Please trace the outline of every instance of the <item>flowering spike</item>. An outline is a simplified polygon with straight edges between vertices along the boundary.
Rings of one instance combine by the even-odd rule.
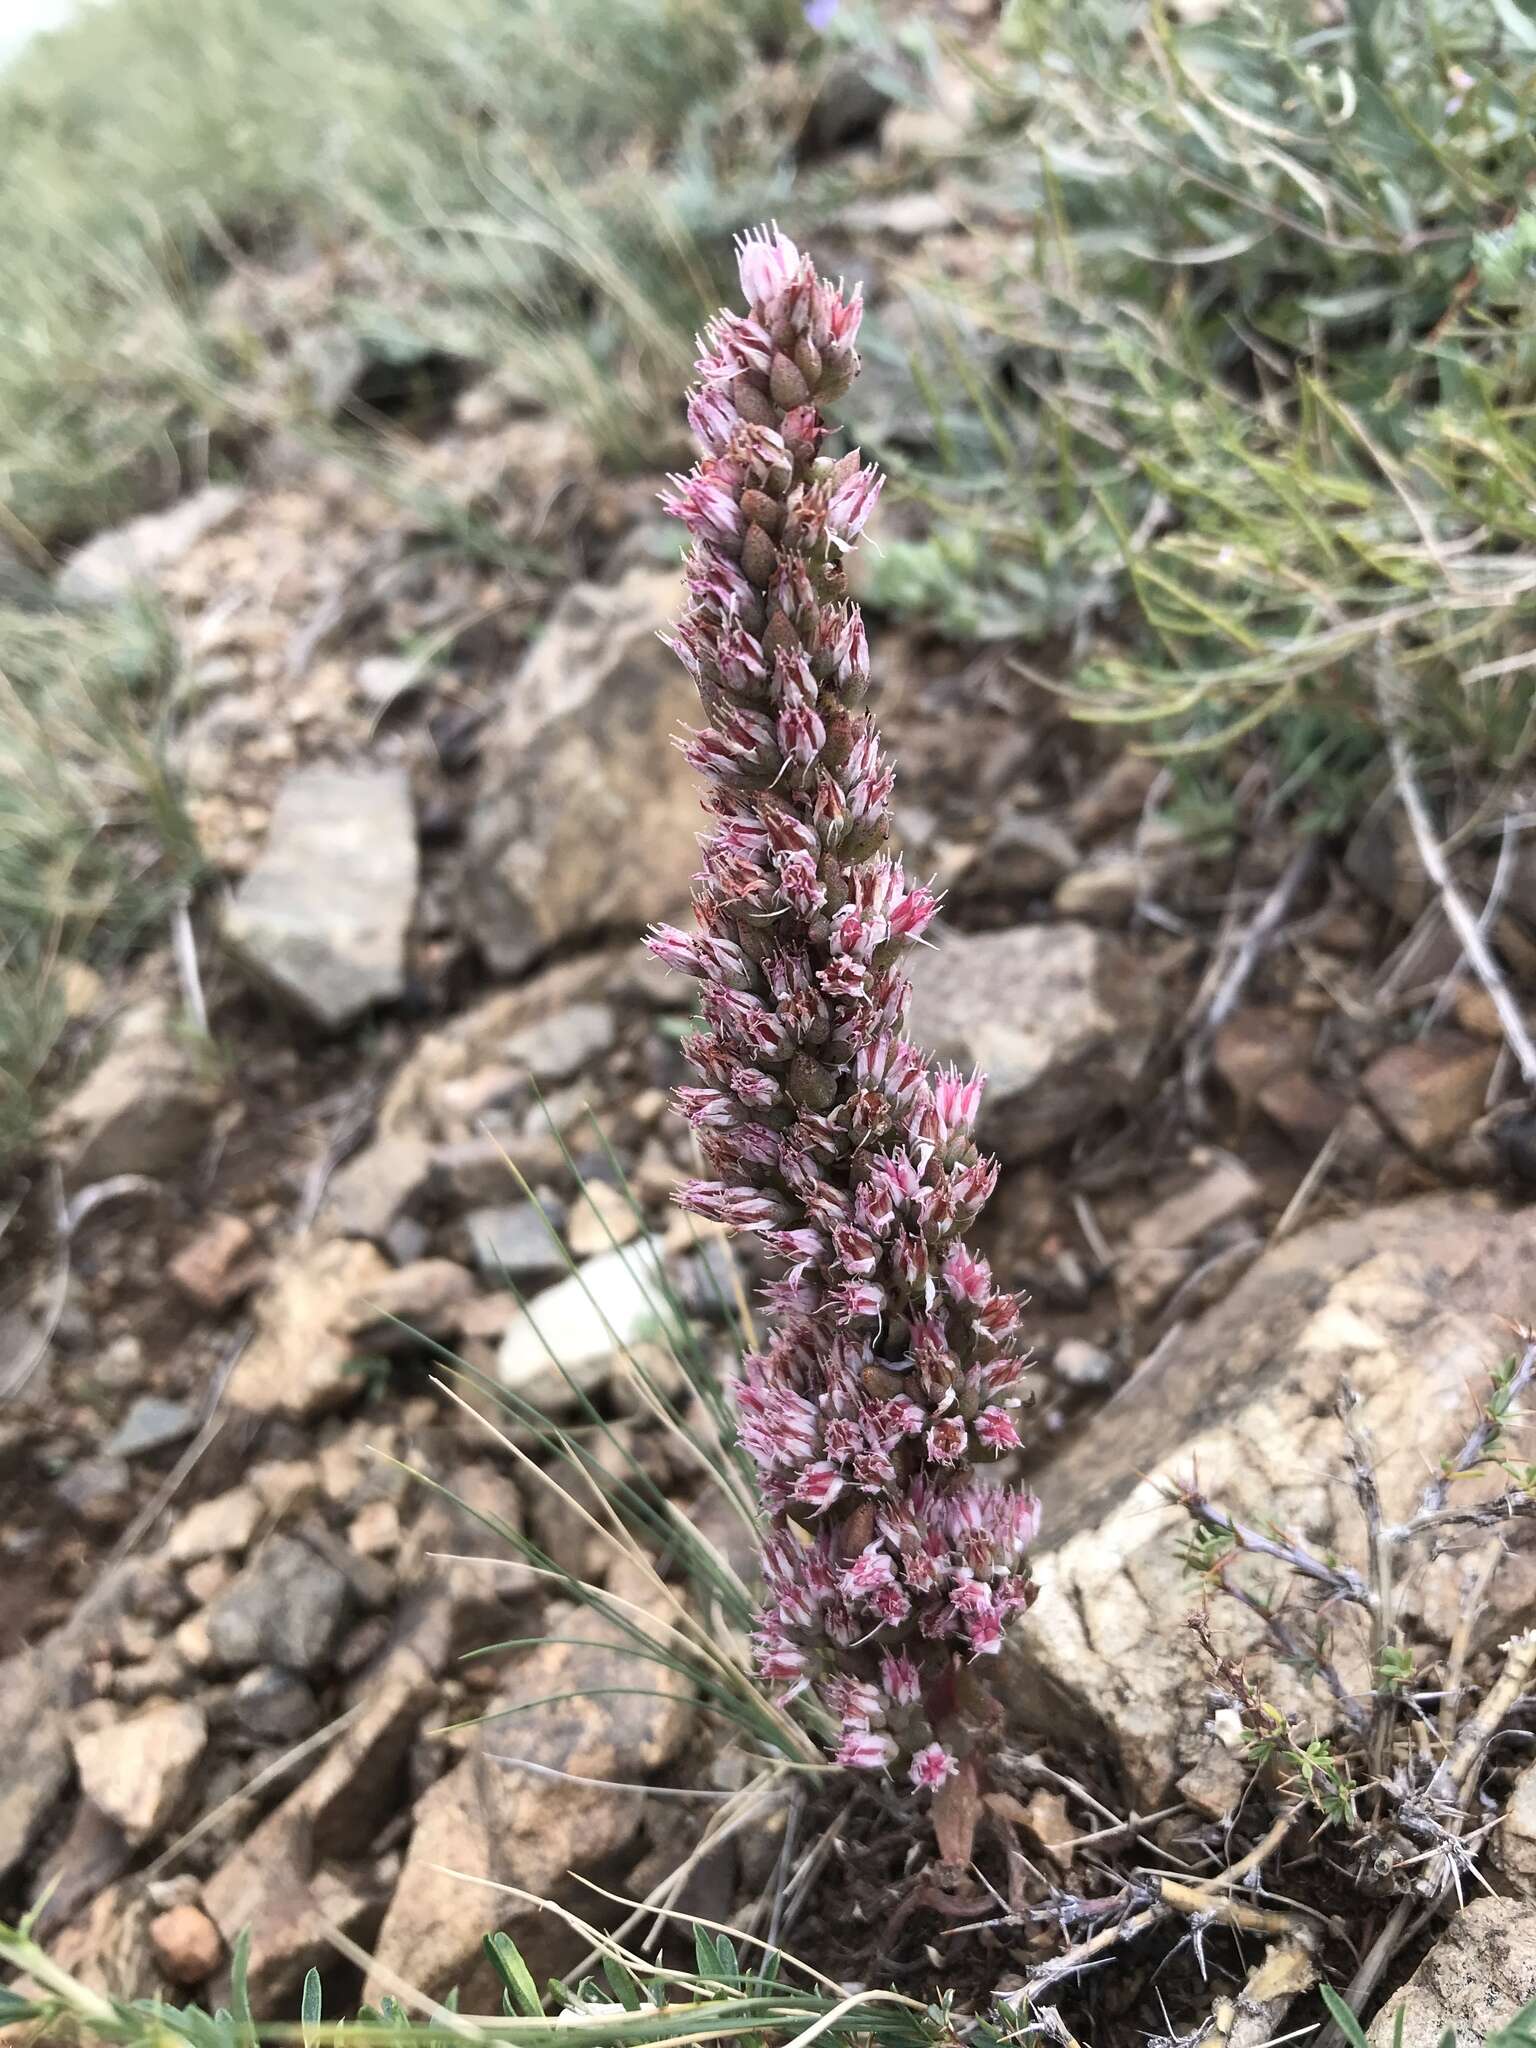
[[[982,1484],[977,1468],[1018,1447],[1019,1307],[962,1239],[995,1183],[997,1167],[973,1142],[983,1077],[933,1067],[901,1036],[909,985],[900,961],[939,908],[887,849],[893,778],[864,708],[870,661],[862,616],[848,594],[845,559],[876,506],[883,479],[856,454],[823,458],[824,409],[856,376],[861,299],[828,284],[776,225],[741,236],[737,255],[746,314],[723,310],[708,326],[687,411],[702,457],[688,476],[673,478],[665,504],[689,528],[688,606],[670,642],[699,687],[707,723],[680,743],[706,783],[714,821],[694,890],[695,932],[656,926],[647,943],[660,961],[699,980],[704,1029],[683,1046],[701,1084],[676,1093],[715,1178],[678,1189],[684,1208],[758,1235],[779,1273],[762,1291],[774,1327],[765,1349],[744,1359],[736,1392],[740,1439],[756,1465],[767,1523],[764,1605],[754,1640],[760,1674],[787,1699],[811,1688],[835,1727],[834,1754],[845,1767],[882,1770],[904,1763],[910,1784],[942,1799],[951,1780],[975,1783],[988,1713],[957,1704],[977,1697],[976,1660],[994,1655],[1031,1594],[1024,1557],[1038,1525],[1038,1503],[1021,1489]]]

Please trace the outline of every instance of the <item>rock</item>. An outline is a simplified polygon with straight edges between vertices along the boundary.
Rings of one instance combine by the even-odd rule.
[[[1135,1222],[1130,1229],[1130,1244],[1139,1250],[1193,1246],[1220,1225],[1258,1207],[1262,1201],[1262,1189],[1253,1175],[1237,1160],[1223,1155],[1191,1182]]]
[[[288,1536],[272,1537],[206,1614],[208,1637],[215,1660],[227,1667],[239,1669],[272,1662],[305,1673],[324,1667],[338,1643],[349,1615],[350,1591],[346,1577],[303,1542]]]
[[[615,1037],[613,1012],[605,1002],[577,1002],[513,1034],[504,1044],[504,1057],[514,1069],[524,1069],[542,1087],[573,1080],[611,1048]]]
[[[208,1731],[203,1712],[190,1702],[170,1702],[108,1727],[73,1737],[73,1749],[83,1791],[99,1811],[117,1824],[131,1843],[152,1840],[175,1812],[207,1745]]]
[[[1265,1079],[1256,1092],[1255,1099],[1260,1109],[1304,1155],[1314,1156],[1348,1114],[1352,1105],[1337,1091],[1303,1071],[1294,1070]]]
[[[520,1490],[511,1478],[488,1463],[475,1462],[454,1471],[453,1499],[434,1495],[418,1515],[405,1542],[399,1564],[401,1583],[415,1590],[430,1606],[432,1639],[442,1647],[427,1660],[443,1666],[453,1657],[507,1634],[505,1601],[516,1601],[536,1584],[509,1539],[524,1527],[524,1508]]]
[[[1176,1788],[1179,1796],[1196,1812],[1210,1820],[1221,1821],[1237,1811],[1252,1782],[1252,1768],[1244,1756],[1235,1755],[1218,1740],[1209,1741],[1194,1765],[1179,1778]]]
[[[1499,1825],[1492,1838],[1493,1861],[1512,1889],[1528,1898],[1536,1898],[1536,1763],[1526,1763],[1517,1776]]]
[[[242,1932],[249,1932],[248,1991],[253,2011],[265,2017],[288,2017],[295,2006],[307,1970],[334,1968],[336,1951],[326,1927],[367,1946],[383,1906],[383,1890],[365,1867],[314,1865],[301,1832],[294,1831],[279,1839],[265,1835],[259,1859],[243,1850],[205,1886],[205,1904],[229,1950]],[[204,1998],[210,2007],[228,2007],[231,1998],[227,1967],[211,1982]]]
[[[1057,1346],[1051,1361],[1052,1373],[1063,1383],[1079,1391],[1099,1391],[1112,1387],[1119,1375],[1116,1362],[1110,1353],[1091,1343],[1078,1339],[1068,1339]]]
[[[358,663],[354,671],[354,684],[366,701],[381,710],[386,710],[402,697],[421,686],[427,679],[427,672],[421,660],[403,656],[378,655],[366,658]]]
[[[1198,1263],[1197,1254],[1187,1249],[1154,1246],[1130,1249],[1118,1259],[1114,1272],[1116,1290],[1125,1313],[1132,1321],[1143,1321],[1155,1315],[1194,1272]]]
[[[464,1267],[449,1259],[423,1259],[382,1276],[355,1309],[352,1327],[357,1349],[370,1354],[387,1354],[418,1347],[419,1339],[450,1336],[459,1327],[459,1313],[476,1294],[475,1279]]]
[[[334,1954],[323,1932],[326,1918],[357,1939],[368,1941],[383,1904],[382,1890],[371,1870],[356,1864],[378,1832],[381,1815],[395,1812],[406,1753],[421,1718],[432,1706],[436,1689],[430,1669],[413,1650],[392,1651],[371,1678],[354,1720],[324,1754],[314,1771],[269,1814],[205,1887],[203,1904],[229,1946],[248,1927],[251,1935],[251,1989],[258,2011],[274,2013],[294,1996],[305,1970]]]
[[[373,1500],[365,1504],[352,1519],[347,1531],[347,1539],[350,1547],[364,1557],[379,1557],[391,1555],[398,1549],[401,1535],[399,1513],[394,1503],[387,1500]]]
[[[85,1459],[71,1466],[55,1484],[54,1490],[61,1502],[84,1523],[95,1528],[112,1528],[125,1520],[132,1507],[134,1497],[130,1469],[125,1459],[116,1455]]]
[[[197,1305],[216,1312],[246,1292],[258,1276],[259,1264],[249,1257],[255,1234],[245,1219],[232,1215],[216,1215],[171,1261],[167,1270],[175,1286]]]
[[[283,1265],[256,1305],[254,1337],[231,1375],[227,1397],[234,1408],[304,1419],[341,1407],[362,1391],[362,1381],[347,1369],[358,1353],[352,1329],[359,1304],[377,1292],[393,1271],[373,1246],[360,1241],[340,1240],[312,1245]]]
[[[694,692],[678,661],[656,637],[676,615],[680,591],[675,573],[635,570],[615,586],[579,585],[567,592],[515,675],[482,751],[482,794],[471,822],[466,863],[466,924],[496,973],[515,975],[562,941],[609,926],[639,927],[683,902],[697,858],[698,801],[691,770],[671,742],[677,726],[698,716]]]
[[[565,1262],[551,1229],[559,1230],[564,1220],[564,1206],[546,1201],[541,1206],[532,1201],[476,1208],[462,1220],[460,1230],[484,1279],[497,1286],[504,1278],[526,1289],[565,1270]]]
[[[1029,898],[1047,893],[1080,862],[1081,855],[1073,839],[1050,817],[1036,813],[1014,813],[1004,817],[952,885],[951,894],[961,896],[967,904],[978,903],[1013,909]]]
[[[1120,940],[1082,924],[1063,923],[966,936],[948,932],[939,947],[917,951],[912,968],[913,998],[908,1033],[938,1057],[981,1067],[989,1077],[979,1130],[980,1141],[1008,1163],[1036,1156],[1130,1096],[1153,1043],[1162,1009],[1160,994],[1147,968]]]
[[[214,1973],[223,1959],[223,1944],[217,1928],[204,1912],[192,1904],[181,1904],[158,1915],[148,1926],[148,1940],[157,1966],[172,1983],[186,1987],[196,1986]]]
[[[134,1401],[123,1421],[107,1442],[105,1449],[108,1457],[128,1459],[162,1450],[191,1436],[197,1426],[197,1414],[192,1404],[145,1394]]]
[[[1041,1594],[1011,1649],[1003,1691],[1033,1723],[1071,1741],[1102,1744],[1123,1770],[1127,1797],[1144,1812],[1166,1802],[1173,1784],[1203,1753],[1206,1671],[1184,1621],[1200,1601],[1178,1557],[1188,1520],[1162,1497],[1162,1482],[1198,1476],[1202,1492],[1242,1518],[1296,1529],[1314,1548],[1361,1563],[1364,1536],[1344,1465],[1346,1447],[1333,1404],[1344,1379],[1362,1395],[1361,1419],[1375,1440],[1385,1518],[1405,1518],[1438,1451],[1461,1441],[1471,1412],[1469,1394],[1508,1350],[1506,1318],[1536,1320],[1536,1275],[1530,1256],[1534,1210],[1504,1214],[1482,1198],[1435,1196],[1315,1226],[1267,1250],[1225,1300],[1128,1380],[1040,1477],[1044,1535],[1035,1559]],[[1261,1626],[1234,1602],[1214,1600],[1208,1610],[1219,1653],[1251,1660],[1268,1696],[1284,1709],[1331,1726],[1331,1702],[1263,1651]],[[1445,1642],[1465,1601],[1465,1558],[1448,1556],[1403,1595],[1405,1617],[1428,1639]],[[1474,1647],[1506,1637],[1536,1596],[1536,1556],[1513,1539]],[[1348,1682],[1364,1684],[1363,1653],[1347,1628],[1334,1645]],[[1497,1489],[1493,1482],[1457,1488],[1467,1505]],[[1255,1565],[1255,1588],[1290,1583]]]
[[[166,1546],[166,1554],[177,1563],[186,1564],[245,1551],[265,1513],[261,1499],[251,1487],[241,1486],[193,1506],[177,1523]]]
[[[231,1709],[240,1727],[260,1741],[288,1745],[304,1739],[319,1723],[319,1710],[312,1688],[296,1673],[277,1666],[259,1666],[243,1674],[231,1696]]]
[[[1150,889],[1154,871],[1132,855],[1107,851],[1096,853],[1060,881],[1053,895],[1053,908],[1061,918],[1080,918],[1091,924],[1112,927],[1127,924],[1144,891]]]
[[[576,1273],[532,1299],[527,1312],[508,1329],[498,1353],[497,1373],[501,1383],[530,1405],[550,1413],[568,1408],[574,1396],[560,1368],[585,1392],[601,1383],[618,1348],[645,1333],[656,1320],[660,1296],[653,1261],[660,1256],[661,1239],[651,1237],[584,1262]]]
[[[0,1750],[7,1762],[0,1774],[0,1881],[4,1881],[31,1850],[51,1816],[71,1774],[70,1749],[58,1698],[58,1673],[39,1652],[23,1652],[0,1663]]]
[[[340,1031],[374,1005],[398,999],[405,986],[405,945],[416,901],[418,858],[408,775],[402,766],[338,768],[319,763],[293,772],[277,796],[265,849],[224,911],[223,938],[247,969],[322,1028]]]
[[[642,1229],[641,1219],[622,1190],[608,1182],[589,1180],[573,1210],[567,1232],[567,1244],[574,1257],[583,1259],[632,1242]]]
[[[1427,904],[1431,886],[1415,848],[1411,827],[1400,806],[1395,801],[1375,807],[1356,829],[1344,853],[1343,866],[1349,877],[1404,924],[1413,924]]]
[[[1307,1066],[1317,1038],[1317,1020],[1277,1005],[1256,1005],[1236,1011],[1217,1030],[1211,1048],[1213,1068],[1240,1104],[1250,1103],[1270,1083]]]
[[[537,1897],[574,1905],[581,1892],[570,1875],[576,1871],[600,1883],[619,1877],[644,1814],[644,1794],[624,1787],[659,1771],[680,1751],[694,1720],[685,1680],[664,1666],[645,1666],[647,1694],[602,1692],[599,1688],[636,1686],[634,1658],[612,1647],[612,1626],[583,1609],[559,1620],[557,1633],[593,1644],[547,1643],[520,1659],[492,1712],[544,1700],[474,1731],[467,1756],[421,1798],[399,1883],[374,1947],[380,1974],[365,1987],[364,1998],[373,2000],[397,1972],[431,1996],[459,1983],[470,2011],[491,1988],[484,1980],[479,1948],[489,1913],[520,1947],[536,1982],[574,1961],[583,1944],[548,1911],[465,1883],[465,1877],[512,1883]],[[497,1759],[511,1755],[552,1770],[608,1781],[599,1786],[538,1776]]]
[[[119,1017],[106,1054],[48,1121],[48,1136],[67,1179],[77,1187],[124,1174],[167,1175],[186,1165],[205,1143],[220,1094],[201,1045],[179,1029],[169,1005],[157,997],[133,1005]]]
[[[1498,1054],[1493,1047],[1449,1032],[1389,1049],[1374,1061],[1362,1078],[1362,1088],[1376,1111],[1410,1149],[1429,1160],[1449,1146],[1482,1114],[1487,1089]]]
[[[426,1189],[432,1172],[433,1150],[421,1137],[402,1133],[379,1139],[341,1166],[330,1180],[320,1218],[328,1232],[337,1236],[366,1238],[382,1245],[400,1219]]]
[[[1392,1995],[1373,2019],[1366,2036],[1372,2048],[1439,2048],[1449,2031],[1461,2048],[1473,2048],[1536,1997],[1536,1904],[1485,1896],[1456,1913],[1406,1985]]]
[[[183,1583],[187,1592],[198,1605],[203,1606],[212,1602],[232,1580],[235,1571],[226,1556],[211,1556],[190,1566],[183,1575]]]
[[[83,1914],[61,1930],[49,1944],[50,1959],[91,1991],[127,2001],[151,1998],[163,1990],[156,1980],[146,1932],[154,1911],[139,1880],[130,1876],[101,1890]]]
[[[1118,755],[1111,764],[1073,800],[1067,815],[1068,828],[1079,838],[1092,842],[1114,828],[1140,818],[1161,770],[1157,760],[1127,751]]]
[[[57,595],[67,603],[105,602],[125,597],[137,587],[152,584],[161,573],[173,567],[201,540],[228,522],[243,505],[247,493],[233,486],[210,484],[161,512],[146,514],[99,534],[74,553],[56,579]]]

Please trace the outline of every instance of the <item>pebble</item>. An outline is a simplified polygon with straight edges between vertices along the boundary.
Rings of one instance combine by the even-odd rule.
[[[230,1697],[234,1717],[244,1731],[260,1740],[288,1744],[302,1740],[319,1724],[319,1708],[312,1688],[295,1672],[275,1666],[260,1666],[243,1674]]]
[[[189,1987],[200,1983],[221,1966],[224,1946],[218,1930],[205,1913],[192,1904],[181,1904],[158,1915],[149,1925],[148,1938],[157,1966],[173,1983]]]
[[[133,1403],[123,1421],[106,1444],[106,1452],[109,1457],[129,1458],[154,1452],[185,1440],[197,1427],[196,1412],[191,1404],[144,1394]]]
[[[1114,1357],[1102,1348],[1084,1340],[1069,1337],[1057,1347],[1052,1360],[1052,1369],[1056,1377],[1065,1384],[1081,1391],[1100,1391],[1113,1387],[1118,1371]]]

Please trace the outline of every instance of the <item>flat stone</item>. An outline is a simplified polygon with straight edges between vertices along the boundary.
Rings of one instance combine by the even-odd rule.
[[[263,1517],[263,1504],[254,1490],[242,1485],[191,1507],[176,1524],[166,1546],[166,1555],[181,1565],[245,1551]]]
[[[1261,1082],[1254,1097],[1259,1108],[1301,1152],[1313,1157],[1349,1112],[1352,1105],[1335,1089],[1300,1070],[1277,1074]]]
[[[32,1849],[52,1815],[71,1774],[70,1748],[59,1702],[59,1673],[37,1652],[22,1652],[0,1663],[0,1750],[7,1762],[0,1774],[0,1880],[6,1879]]]
[[[553,1413],[568,1408],[575,1396],[553,1357],[582,1391],[589,1391],[605,1378],[615,1354],[623,1345],[643,1336],[656,1321],[659,1290],[653,1261],[660,1255],[661,1238],[651,1237],[584,1262],[576,1274],[535,1296],[525,1314],[507,1330],[498,1355],[497,1373],[502,1384],[533,1406]]]
[[[421,1137],[401,1133],[379,1139],[342,1165],[330,1179],[321,1212],[324,1227],[332,1235],[370,1239],[382,1245],[400,1218],[426,1189],[432,1172],[433,1150]]]
[[[642,1223],[628,1197],[622,1190],[608,1182],[589,1180],[573,1208],[567,1231],[567,1244],[573,1255],[583,1259],[631,1242],[641,1233]]]
[[[325,1667],[339,1641],[351,1609],[350,1587],[344,1574],[300,1540],[286,1536],[271,1537],[205,1616],[210,1648],[218,1663],[235,1670],[270,1662],[304,1673]]]
[[[1094,925],[1115,926],[1127,924],[1143,892],[1150,888],[1154,871],[1131,855],[1111,851],[1095,854],[1060,880],[1053,895],[1053,906],[1061,918],[1082,919]]]
[[[1238,1101],[1246,1104],[1256,1098],[1266,1085],[1304,1066],[1311,1057],[1317,1034],[1317,1020],[1276,1005],[1255,1005],[1236,1011],[1218,1028],[1212,1043],[1212,1065]]]
[[[152,1708],[126,1721],[73,1737],[73,1750],[83,1792],[100,1811],[119,1826],[131,1843],[152,1840],[175,1812],[207,1745],[208,1731],[202,1711],[191,1702],[174,1702]]]
[[[371,1243],[346,1239],[313,1244],[282,1265],[254,1307],[254,1336],[232,1372],[227,1393],[231,1406],[254,1413],[305,1419],[345,1406],[362,1392],[362,1382],[350,1368],[360,1352],[354,1334],[358,1312],[392,1276],[393,1270]]]
[[[1463,1440],[1473,1391],[1508,1353],[1508,1319],[1536,1321],[1535,1209],[1505,1213],[1481,1196],[1429,1197],[1316,1225],[1267,1250],[1222,1302],[1131,1376],[1039,1475],[1043,1533],[1034,1559],[1041,1595],[1006,1650],[1000,1692],[1035,1729],[1100,1746],[1122,1774],[1127,1799],[1151,1812],[1204,1751],[1208,1668],[1184,1623],[1195,1597],[1179,1556],[1188,1521],[1163,1490],[1197,1475],[1202,1492],[1244,1520],[1295,1531],[1312,1549],[1363,1565],[1364,1531],[1345,1470],[1346,1444],[1334,1404],[1346,1379],[1361,1396],[1360,1420],[1374,1441],[1384,1518],[1405,1520],[1437,1456]],[[1332,1725],[1332,1700],[1320,1687],[1269,1657],[1260,1621],[1232,1601],[1213,1601],[1208,1611],[1217,1653],[1243,1661],[1279,1708],[1323,1730]],[[1445,1644],[1465,1605],[1470,1556],[1449,1552],[1401,1592],[1403,1623],[1418,1641]],[[1513,1541],[1471,1646],[1475,1655],[1524,1624],[1536,1599],[1536,1555]],[[1347,1685],[1368,1686],[1361,1641],[1340,1629],[1334,1647]],[[1498,1492],[1499,1476],[1458,1486],[1458,1504],[1469,1506]]]
[[[1254,1176],[1236,1159],[1221,1158],[1131,1226],[1130,1241],[1138,1250],[1194,1246],[1214,1228],[1261,1206],[1263,1190]]]
[[[1406,1985],[1389,1997],[1366,2031],[1371,2048],[1438,2048],[1449,2031],[1460,2048],[1474,2048],[1536,1997],[1536,1905],[1524,1901],[1483,1896],[1456,1913]]]
[[[691,770],[671,742],[678,726],[699,716],[695,692],[677,660],[656,637],[676,615],[680,592],[675,572],[635,570],[614,585],[581,584],[566,592],[513,678],[482,750],[481,796],[472,815],[465,870],[465,925],[497,974],[518,974],[560,942],[609,927],[639,928],[683,903],[697,858],[698,798]]]
[[[644,1795],[624,1787],[661,1771],[686,1742],[695,1714],[685,1679],[661,1666],[646,1665],[645,1694],[604,1690],[635,1686],[634,1659],[613,1646],[612,1625],[582,1609],[559,1621],[558,1634],[592,1642],[592,1648],[549,1642],[518,1660],[490,1711],[525,1708],[474,1731],[466,1757],[420,1799],[401,1877],[375,1945],[379,1976],[364,1986],[364,1999],[376,1999],[395,1971],[434,1997],[459,1984],[467,2010],[490,2010],[479,2001],[494,1992],[486,1979],[479,1946],[488,1921],[510,1933],[538,1982],[575,1961],[583,1943],[551,1913],[463,1881],[456,1873],[514,1884],[537,1897],[573,1905],[584,1893],[573,1872],[601,1883],[621,1875],[644,1813]],[[501,1756],[523,1759],[549,1770],[608,1781],[596,1786],[541,1776],[497,1760]]]
[[[170,1262],[167,1271],[176,1287],[197,1305],[213,1312],[223,1308],[249,1289],[258,1275],[259,1265],[249,1256],[255,1240],[251,1225],[241,1217],[227,1214],[214,1216]]]
[[[972,935],[946,933],[937,946],[914,954],[909,1035],[939,1058],[981,1068],[989,1078],[978,1130],[980,1142],[1008,1163],[1036,1156],[1094,1122],[1107,1109],[1130,1098],[1153,1044],[1164,1006],[1147,966],[1120,940],[1081,923],[1057,923]]]
[[[47,1136],[71,1185],[85,1185],[124,1174],[167,1175],[186,1165],[205,1144],[221,1093],[205,1050],[182,1028],[166,1001],[153,997],[130,1007],[116,1022],[105,1055],[47,1122]]]
[[[74,1464],[56,1481],[54,1490],[63,1504],[90,1527],[110,1528],[123,1522],[131,1510],[134,1496],[130,1469],[124,1457],[114,1455],[85,1459]]]
[[[124,1459],[156,1452],[184,1440],[193,1434],[197,1426],[197,1414],[192,1404],[145,1394],[133,1402],[122,1422],[106,1443],[107,1456]]]
[[[375,1005],[397,999],[405,987],[406,941],[414,909],[418,877],[417,845],[408,774],[399,766],[337,768],[322,763],[299,769],[286,780],[274,807],[266,847],[225,910],[224,940],[249,971],[314,1022],[331,1032],[343,1029]]]
[[[485,1281],[498,1286],[504,1277],[523,1289],[565,1271],[565,1261],[550,1229],[559,1230],[564,1221],[564,1206],[545,1201],[542,1206],[529,1201],[476,1208],[462,1219],[460,1230]]]
[[[449,1259],[427,1258],[382,1275],[354,1311],[353,1329],[359,1351],[388,1354],[413,1347],[419,1339],[448,1337],[458,1329],[460,1313],[477,1293],[476,1279],[466,1268]]]
[[[1118,1369],[1112,1355],[1098,1346],[1079,1339],[1067,1339],[1057,1346],[1051,1360],[1052,1373],[1065,1384],[1081,1391],[1101,1391],[1113,1385],[1118,1377]]]
[[[143,515],[97,535],[74,553],[58,576],[55,589],[61,599],[70,603],[112,601],[129,595],[134,589],[153,585],[158,577],[179,562],[199,541],[229,521],[245,502],[246,492],[233,486],[211,483],[163,511]]]
[[[243,1674],[231,1696],[231,1710],[242,1729],[259,1740],[287,1745],[302,1740],[319,1725],[319,1709],[312,1687],[295,1672],[276,1666],[259,1666]]]
[[[1518,1773],[1499,1825],[1492,1838],[1493,1860],[1513,1890],[1528,1898],[1536,1898],[1536,1763],[1527,1763]]]
[[[1070,835],[1050,817],[1032,812],[1005,816],[956,878],[950,893],[965,900],[1003,908],[1020,905],[1031,898],[1048,893],[1080,863],[1081,853]]]
[[[1429,1159],[1446,1149],[1481,1116],[1487,1089],[1498,1056],[1495,1047],[1451,1033],[1392,1048],[1378,1057],[1362,1077],[1362,1088],[1379,1115],[1412,1150]]]
[[[324,1932],[326,1920],[368,1943],[384,1906],[384,1893],[364,1857],[378,1832],[382,1816],[398,1811],[406,1756],[423,1716],[434,1706],[437,1689],[432,1670],[413,1649],[402,1647],[389,1653],[370,1674],[357,1717],[324,1752],[314,1769],[254,1830],[204,1887],[204,1907],[230,1946],[244,1929],[251,1935],[251,1993],[258,2012],[273,2013],[293,2000],[305,1971],[335,1955]]]
[[[527,1072],[541,1087],[569,1082],[602,1057],[615,1042],[614,1013],[606,1003],[588,1001],[575,1003],[514,1033],[503,1045],[504,1056],[511,1069]]]

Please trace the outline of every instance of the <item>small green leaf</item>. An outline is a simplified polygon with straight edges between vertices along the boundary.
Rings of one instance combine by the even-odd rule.
[[[1369,2048],[1367,2038],[1357,2018],[1338,1993],[1331,1987],[1325,1985],[1320,1987],[1320,1995],[1325,2006],[1350,2048]]]
[[[638,1988],[630,1971],[614,1956],[604,1955],[602,1959],[603,1973],[616,1998],[630,2012],[641,2010],[642,2000]]]
[[[317,2031],[322,2014],[322,1984],[319,1972],[314,1966],[306,1972],[301,1995],[301,2025],[303,2036],[304,2048],[313,2048],[318,2039]]]
[[[543,2015],[544,2008],[535,1983],[517,1947],[506,1933],[499,1931],[485,1936],[483,1945],[486,1953],[501,1978],[514,2014],[528,2018],[537,2018]]]

